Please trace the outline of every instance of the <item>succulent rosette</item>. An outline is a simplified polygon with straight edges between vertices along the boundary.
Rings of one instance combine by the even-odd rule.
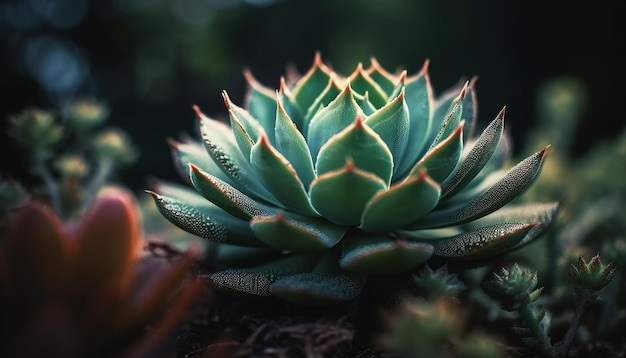
[[[219,243],[218,252],[225,258],[243,258],[243,264],[210,275],[217,288],[311,304],[339,302],[357,297],[368,275],[411,271],[434,257],[467,262],[487,259],[519,247],[533,240],[553,221],[559,206],[557,202],[518,205],[508,204],[535,181],[547,153],[547,146],[508,169],[511,154],[504,128],[504,107],[479,135],[473,134],[478,119],[474,79],[459,85],[435,97],[428,74],[428,60],[419,73],[408,76],[406,70],[393,74],[383,69],[374,58],[367,69],[360,64],[347,78],[335,73],[317,54],[310,71],[296,78],[281,78],[279,90],[264,87],[247,70],[248,92],[243,107],[237,105],[223,92],[230,123],[209,118],[195,106],[202,142],[188,138],[170,142],[177,167],[189,186],[161,181],[150,191],[160,212],[174,224],[198,236]],[[260,265],[250,266],[253,255],[268,255],[273,259]]]

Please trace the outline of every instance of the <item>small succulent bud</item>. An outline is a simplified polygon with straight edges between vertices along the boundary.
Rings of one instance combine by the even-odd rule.
[[[108,129],[98,134],[94,140],[94,147],[97,154],[100,158],[111,160],[117,163],[126,164],[132,162],[136,157],[136,153],[126,133],[116,129]]]
[[[575,283],[583,289],[588,289],[593,291],[597,291],[601,289],[611,281],[615,274],[616,269],[614,263],[610,262],[606,265],[602,264],[601,259],[599,255],[594,255],[589,262],[586,262],[582,256],[580,256],[577,264],[572,264],[570,271]]]
[[[108,116],[110,111],[105,105],[97,101],[88,99],[82,99],[74,102],[67,106],[66,111],[66,118],[68,125],[80,130],[91,128],[103,122]]]
[[[62,126],[56,123],[54,116],[52,112],[33,108],[24,111],[20,114],[13,117],[10,122],[10,134],[23,144],[30,147],[37,148],[47,148],[57,143],[62,138],[63,132]]]
[[[458,279],[456,275],[448,273],[447,266],[443,266],[436,270],[433,270],[427,265],[419,274],[413,275],[414,283],[420,288],[427,292],[430,297],[440,297],[444,296],[451,297],[456,297],[465,287],[464,283]]]
[[[514,264],[510,270],[503,268],[500,275],[494,273],[494,278],[486,283],[485,287],[487,292],[502,303],[504,309],[512,311],[518,309],[520,306],[528,304],[536,300],[540,295],[542,288],[535,289],[538,281],[537,273],[525,268],[521,268],[518,264]]]
[[[87,174],[89,170],[89,166],[85,160],[82,156],[74,155],[65,155],[58,159],[55,163],[55,167],[60,173],[63,177],[75,179],[80,179],[84,178]]]

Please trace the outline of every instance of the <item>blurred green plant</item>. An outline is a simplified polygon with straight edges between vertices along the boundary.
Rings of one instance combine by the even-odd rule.
[[[367,274],[406,272],[420,266],[433,257],[474,265],[530,243],[548,227],[558,212],[559,204],[555,202],[503,207],[530,186],[540,172],[547,147],[526,158],[510,169],[505,168],[509,155],[504,126],[504,108],[478,136],[473,135],[477,119],[477,101],[473,81],[467,81],[435,98],[429,81],[427,61],[420,73],[408,77],[406,70],[392,75],[374,60],[367,70],[360,63],[349,77],[340,76],[323,62],[318,52],[311,68],[302,77],[283,78],[278,91],[263,87],[247,70],[248,92],[244,108],[238,106],[223,92],[231,126],[207,117],[196,107],[203,144],[187,138],[180,142],[171,141],[176,165],[185,181],[194,188],[158,181],[150,193],[162,214],[176,225],[196,235],[221,244],[252,247],[264,254],[273,250],[279,258],[262,266],[228,269],[211,274],[212,283],[220,289],[259,296],[274,296],[302,304],[328,304],[349,300],[359,295]]]
[[[133,195],[127,190],[120,187],[108,187],[103,189],[81,218],[64,223],[47,204],[33,198],[10,214],[0,244],[0,355],[7,357],[55,356],[60,357],[108,357],[112,356],[143,357],[153,354],[165,354],[164,343],[184,320],[196,301],[202,286],[190,271],[197,258],[197,252],[191,249],[172,262],[165,262],[149,257],[141,257],[141,226],[138,206]]]
[[[95,194],[100,188],[111,180],[121,166],[129,164],[136,160],[137,154],[126,133],[118,129],[108,128],[101,129],[97,127],[107,120],[110,112],[105,104],[92,99],[78,99],[65,107],[59,112],[32,108],[10,117],[8,133],[19,142],[21,148],[28,156],[30,173],[36,178],[31,186],[26,178],[14,179],[25,186],[28,193],[39,196],[51,204],[55,211],[63,218],[70,218],[81,214],[91,203]]]

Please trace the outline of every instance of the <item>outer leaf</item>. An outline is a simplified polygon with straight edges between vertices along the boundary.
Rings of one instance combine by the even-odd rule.
[[[428,213],[436,206],[439,200],[440,189],[439,185],[430,178],[426,173],[426,171],[422,171],[420,175],[415,176],[408,180],[392,186],[387,190],[378,192],[367,204],[364,209],[359,228],[365,231],[374,232],[383,232],[401,229]]]
[[[314,179],[315,175],[312,158],[304,136],[298,130],[295,124],[288,115],[283,106],[281,100],[278,100],[278,105],[276,113],[276,126],[275,131],[276,147],[281,154],[292,164],[304,186],[308,189],[310,182]]]
[[[405,153],[400,162],[396,171],[399,176],[404,175],[418,160],[423,154],[427,148],[427,142],[433,127],[433,115],[434,97],[428,73],[428,68],[429,62],[425,61],[422,69],[417,75],[406,78],[406,70],[398,86],[404,86],[405,100],[409,109],[410,119],[409,136]]]
[[[171,222],[182,229],[193,234],[216,242],[248,246],[262,246],[261,242],[257,240],[249,227],[248,222],[234,217],[226,213],[214,204],[208,201],[193,191],[176,185],[159,182],[156,188],[161,194],[151,191],[145,191],[152,196],[160,213]]]
[[[431,178],[437,182],[443,181],[452,171],[456,166],[461,155],[463,147],[463,122],[461,122],[455,131],[447,138],[434,147],[413,167],[405,180],[408,180],[413,177],[420,174],[422,170],[426,170]]]
[[[311,152],[312,158],[316,159],[320,149],[332,136],[341,131],[355,121],[356,117],[363,117],[362,111],[354,99],[350,85],[348,84],[338,97],[328,105],[316,113],[311,120],[306,137]]]
[[[407,271],[420,265],[427,261],[431,256],[433,252],[433,246],[427,243],[410,241],[400,238],[392,238],[383,234],[369,234],[362,232],[355,231],[347,235],[342,241],[343,249],[340,261],[340,266],[349,271],[363,273],[374,273],[378,274],[385,273],[395,273]]]
[[[197,106],[193,106],[200,121],[200,130],[207,151],[219,168],[234,181],[238,183],[245,194],[256,199],[260,199],[274,203],[279,203],[256,178],[252,171],[247,158],[244,157],[235,142],[231,128],[227,125],[221,122],[209,118],[204,115]]]
[[[409,135],[409,110],[404,98],[404,92],[401,92],[398,96],[367,118],[364,122],[376,132],[387,145],[391,152],[393,157],[394,167],[394,171],[397,170],[400,161],[406,150],[407,142]]]
[[[285,277],[272,283],[269,288],[270,293],[286,301],[295,303],[299,305],[312,306],[326,306],[349,301],[357,297],[361,292],[365,284],[366,276],[357,274],[345,273],[303,273]]]
[[[260,240],[273,247],[282,251],[305,252],[310,252],[321,251],[332,247],[339,242],[347,230],[347,227],[342,226],[338,226],[320,218],[314,218],[286,216],[280,212],[278,214],[271,216],[258,216],[253,219],[250,224],[253,231]]]
[[[522,161],[510,170],[497,182],[486,191],[474,199],[468,202],[464,202],[459,206],[446,207],[435,211],[424,217],[412,226],[414,228],[428,228],[439,227],[467,222],[486,215],[500,208],[522,192],[534,181],[540,170],[548,148],[547,147]]]
[[[461,90],[459,94],[455,99],[450,106],[446,115],[443,120],[439,129],[431,144],[431,149],[435,146],[441,141],[448,137],[458,126],[462,119],[463,100],[467,92],[467,83]]]
[[[462,189],[476,176],[489,160],[499,144],[500,139],[503,132],[505,108],[503,108],[494,121],[489,124],[478,138],[468,153],[463,159],[461,163],[451,176],[442,183],[442,198],[453,195]]]
[[[365,124],[363,122],[359,116],[352,124],[330,139],[320,150],[316,165],[317,175],[322,175],[331,171],[337,170],[343,167],[348,159],[351,159],[356,167],[360,169],[374,174],[380,178],[388,184],[390,182],[393,168],[393,159],[392,154],[387,146],[380,136]]]
[[[317,212],[312,207],[305,189],[291,163],[274,148],[269,143],[263,135],[251,150],[250,161],[252,166],[265,186],[286,208],[305,215],[318,216]]]
[[[225,104],[228,110],[231,123],[231,128],[235,129],[235,123],[240,126],[243,132],[249,137],[251,142],[256,142],[263,134],[267,135],[258,120],[251,115],[247,110],[232,103],[226,91],[223,91],[222,94]],[[238,143],[241,149],[242,153],[249,153],[249,149],[247,146],[242,147],[238,140]],[[238,139],[237,135],[235,139]],[[248,150],[244,150],[244,148]]]
[[[439,127],[448,112],[450,107],[457,97],[459,92],[465,87],[467,90],[462,102],[462,111],[461,118],[465,120],[464,134],[465,138],[472,138],[477,119],[477,100],[476,96],[475,85],[477,78],[475,77],[467,81],[462,81],[455,86],[447,90],[438,97],[434,104],[434,127]]]
[[[451,238],[433,241],[435,255],[450,258],[465,260],[469,260],[482,259],[501,254],[516,247],[532,229],[536,227],[536,223],[527,224],[511,223],[505,223],[480,228],[472,231],[466,232]]]
[[[246,93],[244,108],[247,108],[251,116],[258,121],[268,136],[271,143],[274,143],[274,132],[277,104],[276,96],[274,91],[262,85],[255,79],[250,71],[246,70],[244,74],[248,84],[247,95]]]
[[[224,173],[211,157],[207,153],[206,149],[199,143],[194,142],[187,139],[181,142],[180,142],[171,139],[167,141],[170,145],[176,168],[180,176],[188,182],[190,183],[189,172],[189,165],[193,164],[204,171],[212,173],[215,176],[223,181],[227,182],[234,187],[239,188],[239,185],[234,182],[229,176]]]
[[[209,275],[213,287],[219,290],[238,294],[260,296],[271,296],[269,288],[272,283],[282,278],[305,272],[310,272],[314,267],[317,260],[316,255],[292,254],[263,265],[248,268],[223,270]]]
[[[352,161],[348,160],[344,168],[318,176],[312,183],[310,189],[310,195],[311,201],[316,210],[331,222],[341,225],[359,225],[363,209],[368,201],[375,195],[375,193],[386,188],[386,183],[374,174],[357,169]]]
[[[214,176],[203,171],[192,164],[190,167],[190,177],[193,186],[202,196],[228,213],[243,220],[250,220],[253,216],[266,215],[274,211],[249,197],[227,183]]]

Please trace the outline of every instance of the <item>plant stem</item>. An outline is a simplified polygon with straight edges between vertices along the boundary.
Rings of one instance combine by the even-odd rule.
[[[525,321],[527,326],[530,330],[533,338],[537,340],[538,344],[538,348],[544,357],[554,357],[554,350],[547,336],[541,326],[541,321],[537,320],[537,313],[534,307],[529,303],[523,304],[519,307],[518,311],[523,321]]]
[[[33,167],[33,172],[37,175],[41,176],[45,187],[45,190],[49,199],[50,203],[57,214],[61,217],[65,217],[65,214],[59,188],[52,175],[46,166],[44,159],[44,154],[38,150],[33,153],[34,160]]]
[[[593,291],[589,289],[583,289],[578,297],[576,308],[572,319],[569,327],[564,338],[561,342],[558,354],[559,357],[566,357],[569,351],[569,349],[581,320],[583,314],[590,302],[593,296]]]

